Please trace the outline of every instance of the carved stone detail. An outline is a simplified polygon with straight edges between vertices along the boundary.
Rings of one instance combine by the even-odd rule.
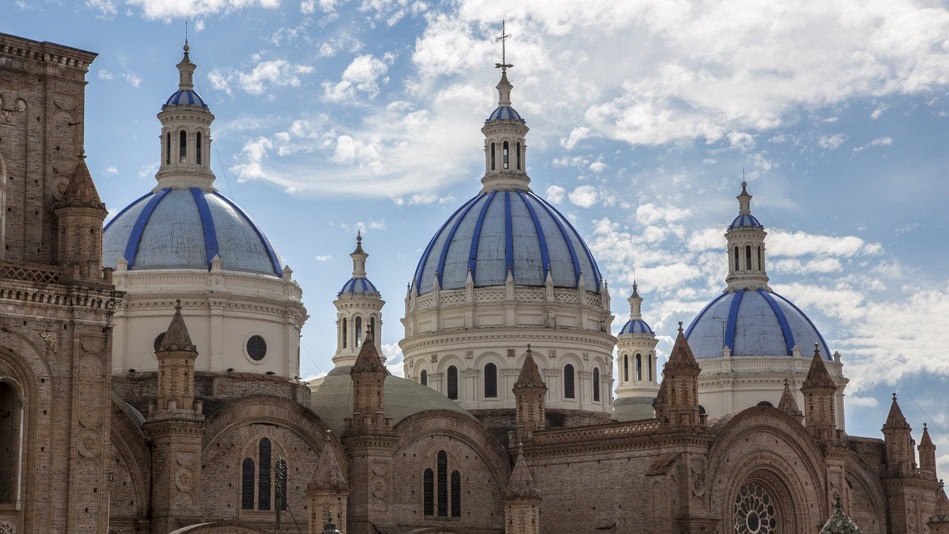
[[[39,335],[43,340],[46,344],[48,348],[51,352],[56,353],[58,349],[58,338],[54,333],[50,332],[40,332]]]

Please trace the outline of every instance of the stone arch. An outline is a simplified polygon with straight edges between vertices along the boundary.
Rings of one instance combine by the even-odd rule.
[[[112,448],[110,484],[110,525],[134,528],[137,519],[147,518],[151,483],[150,470],[152,463],[148,441],[140,426],[136,412],[122,400],[113,395],[111,411],[110,435]]]
[[[864,534],[874,534],[884,532],[886,527],[886,500],[885,491],[877,474],[862,457],[853,451],[849,451],[845,471],[845,482],[848,486],[845,491],[846,495],[841,495],[842,499],[846,499],[846,508],[847,512],[860,528]]]
[[[267,534],[267,531],[246,526],[237,521],[218,521],[220,522],[204,523],[188,526],[170,532],[169,534]]]
[[[726,418],[721,426],[715,429],[717,436],[710,450],[707,480],[711,481],[712,491],[707,492],[710,510],[721,510],[723,527],[731,532],[736,520],[735,505],[741,489],[753,484],[765,490],[771,501],[778,500],[782,503],[776,507],[780,531],[798,532],[806,530],[828,515],[827,501],[824,497],[826,485],[826,464],[821,451],[799,423],[783,412],[770,407],[753,407]]]

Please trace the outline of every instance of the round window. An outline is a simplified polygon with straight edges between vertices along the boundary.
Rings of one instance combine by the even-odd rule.
[[[248,340],[246,346],[247,354],[255,361],[260,361],[266,356],[267,350],[267,346],[264,338],[259,335],[253,335]]]
[[[154,351],[158,353],[159,347],[160,347],[165,335],[165,332],[162,332],[155,338],[153,346],[154,346]]]

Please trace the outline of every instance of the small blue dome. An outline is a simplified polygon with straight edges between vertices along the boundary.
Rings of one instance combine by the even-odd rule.
[[[729,229],[732,229],[740,227],[746,227],[763,228],[763,226],[754,216],[749,214],[745,215],[741,214],[735,218],[729,226]]]
[[[337,295],[350,294],[360,294],[379,293],[377,289],[372,282],[365,278],[358,278],[354,277],[347,281]]]
[[[625,323],[618,335],[631,334],[654,334],[654,332],[650,326],[644,321],[640,319],[633,320],[630,320]]]
[[[778,294],[764,289],[752,290],[742,290],[727,292],[716,298],[702,310],[687,329],[685,334],[695,358],[721,358],[724,346],[729,347],[731,356],[791,356],[793,348],[797,346],[804,357],[812,356],[812,347],[817,343],[822,354],[828,361],[832,358],[824,339],[808,317],[790,301]]]
[[[464,288],[469,271],[476,287],[505,285],[507,271],[511,271],[516,285],[543,287],[549,269],[555,287],[577,288],[581,272],[588,290],[598,292],[601,281],[601,275],[591,252],[568,220],[552,206],[530,191],[493,191],[481,192],[460,207],[436,233],[424,251],[414,275],[414,283],[419,295],[431,292],[436,271],[441,289]]]
[[[208,108],[208,106],[197,92],[193,90],[184,89],[180,89],[169,97],[162,107],[163,109],[167,107],[181,105],[193,105]]]
[[[510,106],[498,106],[485,121],[489,122],[497,120],[514,120],[522,122],[526,122],[524,120],[514,108]]]
[[[103,266],[115,268],[119,258],[125,258],[128,270],[163,269],[210,269],[214,256],[220,256],[222,269],[227,270],[251,272],[282,277],[283,271],[282,263],[266,237],[242,209],[220,193],[193,187],[188,189],[165,188],[145,195],[126,207],[105,226],[103,237]]]

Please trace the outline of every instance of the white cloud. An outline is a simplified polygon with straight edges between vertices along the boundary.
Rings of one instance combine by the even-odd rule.
[[[649,225],[659,222],[665,222],[669,223],[682,220],[690,216],[691,211],[673,206],[665,206],[667,207],[658,206],[652,203],[646,203],[638,207],[636,211],[636,219],[640,224]]]
[[[687,243],[687,246],[690,251],[699,252],[709,250],[725,250],[726,241],[723,229],[718,227],[712,227],[696,231],[691,234]]]
[[[141,77],[135,74],[131,73],[126,73],[123,77],[126,81],[130,85],[135,88],[139,88],[142,81]]]
[[[856,148],[852,151],[856,152],[860,152],[867,149],[867,148],[883,146],[888,146],[892,145],[893,138],[888,136],[883,136],[875,139],[866,144]]]
[[[789,232],[776,229],[769,232],[768,239],[768,252],[771,257],[815,255],[843,257],[852,257],[858,254],[875,254],[879,252],[881,247],[878,243],[868,243],[856,236],[845,236],[839,237],[811,234],[803,232]]]
[[[98,78],[102,80],[111,80],[115,77],[114,76],[111,72],[105,69],[100,69],[98,72]]]
[[[262,95],[272,87],[300,87],[302,83],[301,77],[314,72],[313,66],[291,63],[283,59],[258,61],[252,70],[244,72],[233,69],[222,70],[216,69],[209,72],[208,78],[212,88],[232,94],[234,83],[247,94]]]
[[[839,147],[843,144],[846,139],[846,135],[842,134],[836,134],[831,136],[821,136],[818,141],[818,144],[823,148],[833,150]]]
[[[596,187],[589,185],[584,185],[576,187],[568,196],[571,203],[580,207],[589,208],[593,206],[600,198]]]
[[[566,138],[561,138],[560,142],[561,146],[567,150],[572,150],[578,142],[590,136],[590,129],[586,127],[577,127],[572,129],[568,137]]]
[[[330,253],[325,255],[318,255],[313,258],[318,262],[326,262],[331,261],[333,257]]]
[[[754,137],[748,133],[740,132],[730,132],[727,136],[730,146],[742,152],[745,152],[755,148],[756,144]]]
[[[177,18],[190,18],[205,15],[234,12],[247,8],[258,7],[272,9],[279,7],[280,0],[125,0],[128,5],[141,8],[145,17],[149,19],[160,19],[165,20]]]
[[[92,9],[97,10],[103,15],[101,17],[110,18],[117,14],[118,7],[116,1],[117,0],[86,0],[85,5]]]
[[[114,165],[106,168],[105,172],[107,173],[105,174],[118,174],[118,170]]]
[[[888,105],[884,104],[880,104],[873,111],[870,116],[873,120],[877,120],[889,107]]]
[[[840,260],[836,258],[818,258],[809,260],[789,259],[777,260],[770,262],[769,270],[773,273],[782,273],[798,275],[816,273],[827,273],[840,272],[844,269]]]
[[[545,194],[546,200],[553,204],[559,204],[563,199],[566,192],[565,188],[555,185],[551,185],[547,187]]]
[[[369,54],[356,57],[345,69],[339,82],[334,84],[330,82],[323,82],[324,98],[329,101],[337,102],[354,98],[359,92],[371,99],[379,94],[379,79],[385,75],[388,69],[388,64],[394,60],[394,56],[388,54],[381,60]],[[386,77],[383,81],[387,81]]]

